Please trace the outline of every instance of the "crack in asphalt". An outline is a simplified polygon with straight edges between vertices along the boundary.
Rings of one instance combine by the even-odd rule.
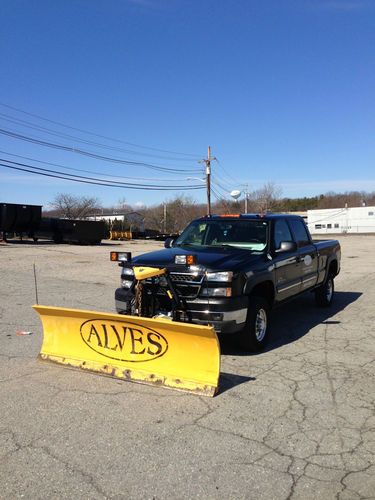
[[[29,449],[43,454],[77,476],[88,489],[86,496],[102,498],[116,498],[115,487],[107,486],[100,473],[86,470],[80,461],[85,454],[72,439],[72,458],[68,459],[52,440],[54,433],[68,432],[81,417],[81,413],[94,413],[110,424],[109,408],[138,415],[137,426],[133,434],[125,428],[123,432],[133,446],[138,442],[143,458],[134,465],[130,459],[124,463],[140,484],[150,472],[150,459],[142,448],[147,445],[159,461],[162,474],[169,465],[177,480],[198,476],[202,472],[232,469],[237,475],[244,469],[247,478],[262,470],[269,482],[281,483],[277,498],[289,500],[308,498],[319,492],[338,500],[364,500],[375,496],[369,488],[375,474],[374,328],[375,315],[372,311],[373,278],[375,274],[363,270],[359,279],[346,278],[346,290],[369,292],[330,316],[320,314],[321,322],[310,322],[308,301],[300,303],[279,326],[279,336],[287,340],[254,357],[227,353],[222,356],[223,371],[239,376],[255,378],[251,383],[234,383],[214,399],[124,382],[109,386],[93,379],[86,383],[68,371],[40,369],[14,373],[17,363],[28,356],[24,342],[19,355],[0,354],[3,376],[0,397],[8,396],[5,404],[11,404],[26,391],[46,391],[42,404],[38,400],[34,414],[49,421],[57,416],[57,427],[35,438],[19,427],[16,433],[14,421],[5,421],[13,413],[4,411],[0,436],[4,443],[0,453],[0,463],[7,464],[13,455]],[[76,303],[91,306],[92,298],[91,291],[80,287]],[[60,418],[58,410],[70,404],[73,418],[70,423]],[[131,498],[133,491],[126,481],[121,483],[124,497]],[[73,280],[65,280],[64,284],[54,290],[55,297],[60,295]],[[10,319],[7,309],[0,306],[0,320]],[[177,465],[170,463],[169,449],[178,454]],[[186,452],[184,471],[180,471],[181,457]],[[27,378],[28,382],[26,389],[16,381]],[[26,408],[33,401],[31,396],[24,405],[14,408]],[[201,442],[209,449],[198,454]],[[91,433],[94,424],[85,439],[96,439]],[[215,493],[208,498],[222,498],[219,492]],[[348,317],[345,307],[355,311]],[[124,419],[124,427],[132,423]],[[249,497],[256,494],[249,488]],[[142,416],[149,411],[148,420]],[[15,325],[2,323],[6,327]]]

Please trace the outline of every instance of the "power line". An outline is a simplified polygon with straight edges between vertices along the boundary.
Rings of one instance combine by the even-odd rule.
[[[202,189],[202,186],[195,185],[189,187],[181,186],[164,186],[124,183],[103,179],[99,179],[76,175],[65,173],[21,163],[15,162],[0,158],[0,162],[11,163],[8,165],[0,163],[0,166],[6,168],[30,173],[43,176],[57,178],[74,182],[104,186],[121,188],[145,190],[158,190],[163,191],[180,189],[185,190],[191,190]]]
[[[217,200],[218,201],[220,201],[224,198],[218,194],[215,189],[211,186],[211,190],[214,196]]]
[[[212,193],[217,200],[218,200],[219,202],[220,198],[212,186],[211,185],[211,189]]]
[[[171,154],[174,154],[199,158],[200,155],[196,154],[180,152],[151,147],[146,146],[137,144],[103,135],[95,133],[82,129],[65,124],[54,120],[48,119],[39,115],[27,112],[19,108],[14,107],[4,103],[0,102],[0,106],[2,106],[12,110],[50,123],[66,128],[77,131],[97,137],[108,140],[129,145],[134,147]]]
[[[346,212],[346,208],[342,208],[344,209],[338,209],[338,211],[333,213],[333,214],[328,215],[325,217],[321,219],[315,220],[307,224],[316,224],[322,222],[326,222],[324,221],[329,220],[337,217],[341,215]],[[325,209],[313,209],[316,210],[327,210]]]
[[[0,158],[0,161],[4,161],[13,165],[17,165],[19,166],[31,168],[35,170],[40,171],[68,176],[71,178],[78,178],[103,182],[119,185],[126,186],[130,186],[135,185],[140,187],[144,186],[149,187],[164,187],[166,186],[154,185],[143,185],[145,184],[123,182],[106,179],[95,178],[91,177],[83,176],[76,174],[71,174],[35,166],[18,162],[11,161],[6,159]],[[179,189],[185,187],[180,185],[176,185],[172,186],[168,186],[168,188]],[[194,185],[190,187],[197,188],[202,188],[198,185]]]
[[[13,117],[3,113],[0,113],[0,119],[23,127],[44,132],[50,135],[65,138],[71,139],[75,141],[105,149],[114,151],[118,151],[122,153],[128,153],[132,154],[139,155],[161,159],[169,161],[187,161],[187,158],[179,158],[162,156],[143,152],[120,148],[89,140],[68,134],[67,134],[51,129],[23,120]]]
[[[217,162],[219,166],[228,179],[231,179],[234,183],[233,185],[232,182],[228,183],[228,184],[232,185],[237,186],[239,182],[238,179],[236,179],[226,171],[226,170],[220,161],[217,158]]]
[[[227,195],[226,191],[222,189],[220,185],[215,181],[212,181],[212,185],[216,186],[215,187],[215,190],[219,193],[221,197],[226,197]]]
[[[122,164],[137,166],[141,166],[159,171],[172,172],[185,175],[188,174],[195,173],[200,170],[169,168],[143,162],[139,162],[112,157],[103,156],[92,152],[56,143],[52,143],[28,136],[25,136],[9,130],[0,129],[0,134],[6,135],[13,138],[40,145],[55,149],[58,149],[105,161]]]
[[[45,161],[39,160],[37,159],[0,150],[0,153],[5,154],[9,156],[15,157],[31,161],[43,164],[62,168],[67,170],[85,173],[88,173],[96,175],[105,175],[100,172],[70,167],[56,163]],[[134,177],[122,176],[111,174],[109,174],[109,177],[123,179],[128,179],[138,181],[152,181],[175,182],[179,182],[182,180],[177,178],[176,179],[160,178],[157,179],[153,178]],[[185,179],[189,181],[189,178]]]
[[[215,182],[217,189],[222,191],[225,196],[228,195],[228,189],[222,185],[222,184],[217,181],[217,177],[215,177],[215,181],[212,182]]]

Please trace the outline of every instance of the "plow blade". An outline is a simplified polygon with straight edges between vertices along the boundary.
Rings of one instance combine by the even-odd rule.
[[[44,306],[36,305],[32,307],[39,313],[43,328],[43,342],[40,354],[41,359],[50,361],[131,381],[162,386],[209,396],[214,396],[217,391],[220,369],[220,349],[218,340],[213,327],[189,324],[160,319],[128,316],[102,312]]]

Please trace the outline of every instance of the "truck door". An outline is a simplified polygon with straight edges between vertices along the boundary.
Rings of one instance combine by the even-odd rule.
[[[285,219],[275,219],[274,225],[273,242],[274,255],[273,260],[275,276],[276,301],[281,301],[299,293],[301,286],[301,278],[298,249],[294,251],[277,253],[281,242],[293,242],[294,240],[290,229]]]
[[[301,291],[311,288],[316,284],[318,276],[318,264],[317,251],[311,240],[310,236],[303,221],[297,218],[295,219],[289,219],[289,224],[291,227],[294,238],[298,246],[298,256],[299,266],[298,268],[301,279]]]

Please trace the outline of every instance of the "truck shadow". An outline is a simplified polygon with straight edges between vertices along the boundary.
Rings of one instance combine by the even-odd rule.
[[[222,354],[239,355],[262,355],[262,353],[271,351],[287,344],[294,342],[308,334],[312,328],[320,324],[341,324],[340,320],[335,319],[335,315],[356,301],[363,294],[358,292],[340,292],[335,292],[334,302],[330,308],[320,308],[315,306],[313,294],[307,294],[277,308],[272,312],[271,319],[272,323],[270,339],[265,349],[260,353],[252,353],[241,351],[237,343],[235,338],[221,337],[220,342]]]
[[[220,395],[234,387],[242,384],[246,382],[255,381],[256,379],[255,377],[238,375],[231,373],[221,372],[219,382],[219,390],[218,394]]]

